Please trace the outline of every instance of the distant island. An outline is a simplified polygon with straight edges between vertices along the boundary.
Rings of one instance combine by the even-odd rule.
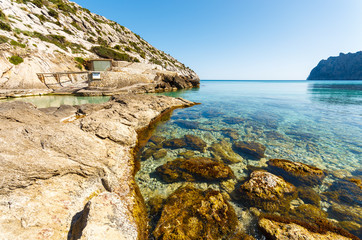
[[[362,51],[355,53],[347,53],[349,54],[340,53],[340,55],[335,57],[330,57],[326,60],[321,60],[317,66],[312,70],[307,80],[362,80]]]

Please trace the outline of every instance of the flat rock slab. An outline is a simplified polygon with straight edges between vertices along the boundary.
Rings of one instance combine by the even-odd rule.
[[[0,183],[0,227],[1,237],[5,239],[66,239],[72,235],[71,227],[80,228],[75,231],[87,233],[81,239],[92,239],[96,236],[111,236],[106,239],[120,239],[111,234],[114,231],[125,236],[125,239],[145,239],[147,235],[146,211],[142,210],[143,204],[134,181],[134,162],[133,149],[137,143],[137,133],[146,128],[163,113],[178,107],[190,106],[194,104],[186,100],[160,96],[126,94],[113,97],[111,101],[96,105],[88,104],[75,107],[65,107],[57,110],[41,111],[31,104],[22,102],[9,102],[0,104],[0,171],[2,179]],[[89,224],[96,224],[100,231],[94,234],[87,225],[74,225],[84,213],[85,205],[91,200],[89,220]],[[107,198],[116,211],[107,210],[111,217],[103,220],[103,222],[94,223],[91,219],[99,219],[105,214],[101,199]],[[73,115],[75,111],[78,117],[66,122],[61,121],[68,113]],[[122,222],[122,226],[107,228],[113,222]],[[121,216],[128,216],[126,221],[122,221]]]

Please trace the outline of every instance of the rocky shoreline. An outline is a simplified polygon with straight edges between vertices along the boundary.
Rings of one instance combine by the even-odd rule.
[[[148,239],[148,222],[144,203],[134,179],[136,168],[134,153],[138,143],[138,134],[145,135],[145,130],[161,116],[176,108],[193,106],[195,103],[186,100],[160,96],[129,94],[113,96],[109,102],[97,105],[89,104],[77,106],[62,106],[58,108],[37,109],[32,103],[14,102],[0,103],[0,118],[2,123],[0,127],[0,162],[2,177],[0,188],[0,230],[3,239]]]

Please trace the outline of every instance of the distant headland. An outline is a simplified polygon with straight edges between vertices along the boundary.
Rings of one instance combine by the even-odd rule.
[[[312,70],[307,80],[362,80],[362,51],[355,53],[347,53],[349,54],[340,53],[340,55],[335,57],[330,57],[326,60],[321,60],[317,66]]]

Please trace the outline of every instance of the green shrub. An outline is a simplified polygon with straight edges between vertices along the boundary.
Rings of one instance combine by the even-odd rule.
[[[91,37],[90,37],[86,40],[91,43],[95,43],[95,40]]]
[[[9,39],[5,36],[1,35],[0,36],[0,44],[8,42]]]
[[[11,26],[7,23],[0,21],[0,29],[7,31],[11,31]]]
[[[69,28],[64,27],[63,30],[65,33],[72,35],[73,35],[75,34],[68,29]]]
[[[42,0],[33,0],[32,3],[36,6],[40,8],[42,8],[44,4]]]
[[[82,30],[80,26],[78,25],[76,21],[72,20],[74,21],[70,24],[73,26],[77,29],[80,30]]]
[[[79,57],[75,57],[74,59],[77,63],[76,67],[80,69],[81,71],[83,68],[84,66],[85,68],[86,62],[83,58]]]
[[[13,65],[17,65],[23,62],[23,58],[22,58],[19,56],[15,56],[17,55],[10,57],[9,59],[10,63],[15,64]]]
[[[118,50],[122,50],[122,49],[120,45],[116,45],[115,44],[114,49]]]
[[[18,42],[14,40],[11,40],[10,43],[12,46],[18,46],[22,48],[25,48],[26,46],[27,45]]]
[[[124,50],[128,52],[131,52],[131,48],[127,46],[126,46]]]
[[[151,58],[153,59],[150,59],[150,62],[155,64],[160,65],[162,66],[162,62],[159,60],[155,58]]]
[[[112,59],[120,61],[136,62],[139,61],[137,58],[134,58],[125,53],[122,53],[106,47],[102,46],[95,46],[97,47],[92,47],[91,51],[103,58]]]
[[[104,39],[100,37],[98,37],[97,42],[99,45],[106,46],[108,45],[108,42]]]
[[[48,12],[48,13],[50,16],[55,18],[58,19],[59,15],[59,13],[53,9],[50,9]]]
[[[58,3],[57,4],[57,8],[62,11],[68,14],[70,13],[75,15],[77,11],[76,7],[72,7],[69,5],[62,2]]]
[[[46,22],[47,20],[47,18],[43,15],[39,14],[35,14],[41,22]]]
[[[0,19],[1,19],[5,20],[6,18],[6,16],[1,10],[0,8]]]

